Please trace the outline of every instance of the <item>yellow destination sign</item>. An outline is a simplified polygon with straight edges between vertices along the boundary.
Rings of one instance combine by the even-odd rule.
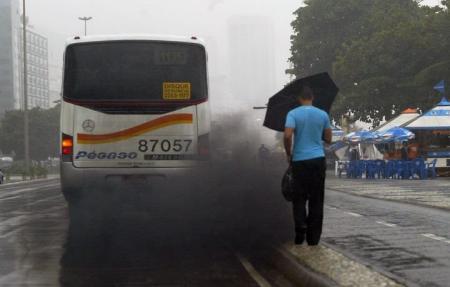
[[[170,83],[167,82],[163,83],[163,99],[166,100],[187,100],[191,99],[191,83]]]

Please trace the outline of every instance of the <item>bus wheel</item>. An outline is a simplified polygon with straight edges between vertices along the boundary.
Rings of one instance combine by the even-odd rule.
[[[78,205],[81,200],[81,196],[80,191],[73,189],[66,188],[62,188],[62,192],[65,199],[69,206]]]

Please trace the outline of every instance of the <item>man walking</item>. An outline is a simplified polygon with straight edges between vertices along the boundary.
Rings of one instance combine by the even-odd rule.
[[[306,238],[308,245],[316,245],[319,243],[322,231],[325,177],[326,165],[323,141],[331,144],[332,136],[332,131],[329,118],[327,113],[319,109],[312,106],[314,98],[313,92],[311,88],[305,85],[301,89],[298,99],[301,106],[289,112],[286,119],[285,130],[284,143],[288,161],[292,166],[294,182],[294,188],[293,211],[294,216],[296,237],[295,238],[295,244],[302,244]],[[308,202],[308,213],[305,207]],[[291,146],[294,139],[294,147]]]

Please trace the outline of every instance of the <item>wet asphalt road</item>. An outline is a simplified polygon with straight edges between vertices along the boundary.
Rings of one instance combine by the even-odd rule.
[[[170,188],[165,184],[144,188],[140,185],[128,187],[125,194],[112,192],[111,201],[95,199],[84,204],[91,209],[74,209],[71,221],[64,200],[60,193],[58,180],[0,186],[0,286],[260,286],[245,267],[239,254],[249,259],[264,278],[273,281],[267,274],[273,274],[273,270],[264,270],[263,263],[254,261],[254,255],[263,252],[260,242],[277,244],[290,238],[292,228],[288,206],[280,197],[277,182],[269,179],[279,175],[258,176],[256,181],[248,180],[256,176],[235,177],[231,182],[229,174],[214,180],[214,190],[197,186],[192,182],[170,182]],[[354,196],[327,189],[323,241],[347,255],[392,276],[409,286],[450,286],[450,213],[440,210]],[[117,191],[123,191],[124,187],[115,187]],[[167,191],[162,193],[148,190]]]
[[[324,241],[345,254],[365,263],[375,269],[389,273],[401,282],[409,286],[450,286],[450,212],[441,210],[381,200],[365,198],[328,190],[326,196],[326,222],[324,230]]]
[[[263,226],[261,232],[255,231],[258,225],[251,221],[251,216],[243,219],[247,209],[244,205],[249,202],[248,195],[249,186],[244,186],[237,180],[233,182],[239,186],[225,185],[218,180],[217,193],[211,193],[210,189],[196,186],[191,182],[173,182],[149,187],[140,184],[123,187],[109,187],[108,192],[112,200],[105,200],[101,195],[83,203],[83,208],[76,208],[69,212],[60,191],[58,180],[0,186],[0,286],[262,286],[254,279],[261,273],[273,274],[273,270],[266,269],[263,264],[252,265],[251,254],[257,254],[255,241],[276,229]],[[277,278],[278,273],[268,281],[281,283],[273,286],[291,286],[281,278]],[[221,209],[217,207],[228,203],[228,207]],[[262,216],[263,221],[273,221]],[[164,189],[164,193],[154,191]],[[268,211],[267,216],[274,217]],[[190,192],[194,189],[201,192]]]

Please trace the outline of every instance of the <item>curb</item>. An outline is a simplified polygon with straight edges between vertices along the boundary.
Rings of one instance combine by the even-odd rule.
[[[8,182],[0,185],[0,189],[2,187],[9,187],[23,185],[31,184],[36,183],[48,181],[59,180],[59,176],[55,177],[48,178],[42,179],[40,179],[20,181]]]
[[[336,192],[338,192],[350,195],[355,196],[372,199],[388,201],[398,203],[408,204],[420,207],[427,208],[435,209],[448,212],[450,211],[450,208],[443,207],[430,205],[428,204],[421,203],[410,200],[403,200],[388,198],[377,197],[372,195],[353,193],[355,192],[347,191],[343,190],[334,188],[326,187],[326,189]]]
[[[274,252],[271,259],[271,262],[278,271],[283,274],[286,278],[292,282],[297,286],[306,287],[334,287],[339,285],[326,276],[319,273],[315,271],[304,265],[300,264],[294,256],[289,251],[282,247],[280,248],[274,248]]]
[[[309,287],[345,286],[352,287],[357,287],[361,286],[374,287],[384,286],[389,287],[403,287],[408,285],[404,280],[400,280],[395,276],[390,276],[391,274],[382,270],[377,270],[355,258],[349,257],[344,253],[326,246],[326,244],[321,244],[317,247],[299,246],[288,244],[272,249],[271,263],[282,275],[296,286]]]

